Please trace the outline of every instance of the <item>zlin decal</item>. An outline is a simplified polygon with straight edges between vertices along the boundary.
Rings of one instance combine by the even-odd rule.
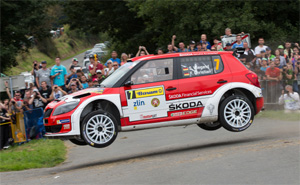
[[[145,105],[145,101],[137,100],[134,102],[133,101],[134,110],[137,110],[137,107],[140,106],[144,106]]]

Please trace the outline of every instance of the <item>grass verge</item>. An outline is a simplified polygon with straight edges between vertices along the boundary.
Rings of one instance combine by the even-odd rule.
[[[286,113],[282,110],[266,110],[261,112],[255,117],[260,118],[268,118],[276,120],[291,121],[298,121],[300,120],[300,116],[299,112],[296,112]]]
[[[48,167],[52,167],[64,161],[66,157],[66,153],[67,151],[63,141],[59,140],[45,139],[38,140],[33,140],[20,146],[14,146],[6,150],[2,150],[0,153],[0,172],[7,171],[17,171],[26,169],[37,168]]]

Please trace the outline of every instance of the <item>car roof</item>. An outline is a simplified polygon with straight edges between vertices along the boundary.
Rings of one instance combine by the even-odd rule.
[[[232,55],[233,52],[231,51],[202,51],[198,52],[188,52],[172,53],[157,55],[152,54],[150,55],[141,56],[133,58],[132,57],[132,61],[136,61],[138,60],[142,61],[143,60],[158,59],[179,57],[188,56],[192,56],[209,55],[219,55],[228,54]]]

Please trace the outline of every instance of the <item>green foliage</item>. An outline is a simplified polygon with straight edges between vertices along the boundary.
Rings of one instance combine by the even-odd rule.
[[[20,146],[15,146],[6,150],[0,151],[0,171],[15,171],[33,168],[52,167],[64,161],[66,157],[66,148],[62,140],[47,140],[41,139],[39,140],[33,140]]]
[[[24,52],[28,51],[28,49],[32,44],[28,37],[32,36],[36,39],[40,39],[49,36],[50,25],[45,24],[48,18],[44,8],[50,4],[48,1],[26,0],[28,1],[15,1],[1,0],[1,39],[0,37],[1,44],[1,48],[0,53],[1,61],[6,61],[1,63],[1,72],[3,72],[6,68],[17,65],[15,58],[19,51]]]
[[[183,40],[187,44],[192,40],[199,41],[202,33],[207,34],[209,42],[215,37],[219,37],[224,34],[225,28],[230,27],[233,33],[239,33],[241,32],[250,33],[253,45],[255,46],[259,37],[264,37],[267,45],[269,41],[273,43],[280,44],[285,41],[290,41],[294,42],[299,41],[299,18],[298,16],[299,0],[295,1],[290,0],[284,1],[228,1],[214,0],[208,1],[204,0],[200,1],[180,0],[182,1],[166,0],[146,0],[140,1],[128,0],[122,1],[68,1],[64,4],[65,12],[68,17],[67,22],[71,23],[71,29],[79,26],[87,32],[97,33],[98,32],[107,32],[112,39],[113,43],[112,48],[122,52],[135,53],[140,45],[146,46],[150,53],[155,53],[156,48],[163,47],[165,50],[173,34],[177,35],[176,44]]]

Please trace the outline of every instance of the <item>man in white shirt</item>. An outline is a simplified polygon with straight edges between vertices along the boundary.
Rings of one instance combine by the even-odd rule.
[[[300,106],[299,95],[297,92],[293,92],[293,89],[291,85],[286,85],[285,90],[286,88],[287,93],[285,94],[284,95],[284,90],[282,90],[282,94],[279,98],[279,104],[284,104],[285,111],[295,111],[300,110]]]
[[[261,55],[261,51],[266,50],[268,46],[264,45],[264,37],[263,39],[262,37],[258,39],[258,41],[259,45],[256,47],[255,48],[254,52],[255,50],[255,53],[256,57],[261,58],[262,56]]]

